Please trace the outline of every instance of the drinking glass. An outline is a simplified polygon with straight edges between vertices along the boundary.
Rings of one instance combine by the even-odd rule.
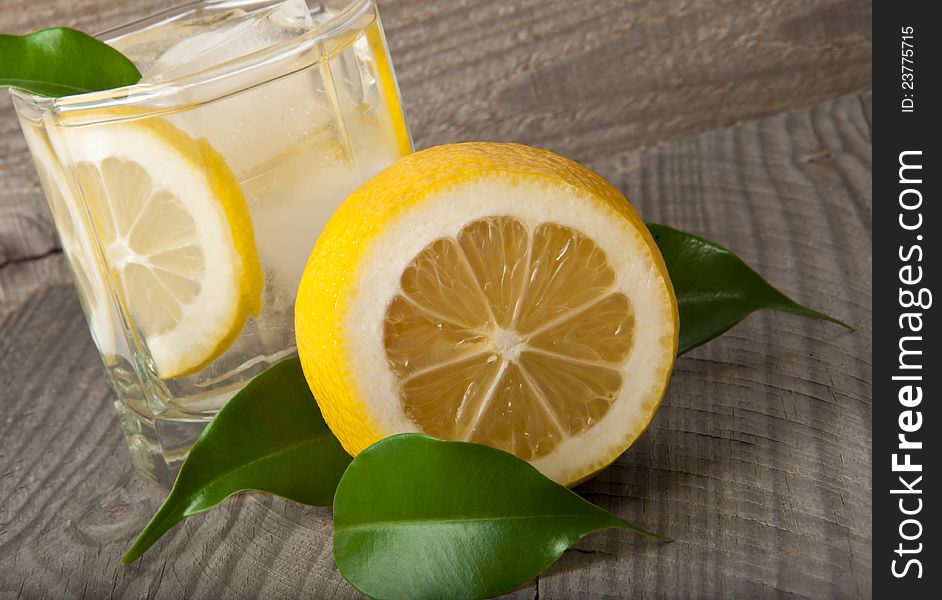
[[[212,1],[204,0],[169,10],[98,36],[130,57],[145,76],[141,83],[129,87],[54,99],[13,91],[15,108],[32,155],[96,346],[104,363],[134,466],[151,478],[168,485],[199,432],[233,394],[270,365],[295,353],[293,314],[295,293],[309,253],[331,213],[356,186],[412,149],[378,12],[374,0]]]

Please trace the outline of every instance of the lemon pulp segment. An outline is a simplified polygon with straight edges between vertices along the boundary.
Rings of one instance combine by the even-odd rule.
[[[469,440],[495,446],[528,460],[551,453],[563,437],[584,433],[607,414],[623,382],[618,368],[624,364],[632,347],[633,313],[627,297],[613,289],[615,276],[603,252],[587,236],[553,223],[540,224],[531,235],[522,222],[511,217],[493,217],[469,223],[456,237],[437,240],[415,257],[401,277],[402,291],[393,298],[384,323],[386,355],[399,380],[399,396],[404,409],[420,430],[438,437]]]

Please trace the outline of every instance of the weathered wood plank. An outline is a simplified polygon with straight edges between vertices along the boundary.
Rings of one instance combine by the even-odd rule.
[[[409,117],[419,146],[469,140],[516,141],[548,147],[582,159],[606,155],[869,88],[870,81],[870,3],[865,0],[755,2],[751,0],[630,0],[562,0],[472,1],[425,3],[403,0],[384,0],[381,5]]]
[[[0,265],[0,318],[13,310],[22,302],[40,289],[57,284],[69,284],[71,280],[64,256],[56,249],[47,254],[32,258],[12,260]]]
[[[593,158],[590,163],[633,198],[646,217],[705,234],[733,248],[784,291],[856,325],[852,334],[829,325],[778,314],[755,315],[723,337],[679,360],[666,400],[650,429],[634,448],[578,491],[613,512],[679,540],[664,546],[620,530],[590,535],[536,583],[540,598],[716,597],[867,598],[870,578],[870,158],[870,96],[849,96],[753,122],[646,149]],[[116,561],[158,502],[162,493],[132,473],[96,355],[70,287],[57,287],[35,295],[0,322],[0,378],[5,419],[0,419],[0,597],[297,598],[352,598],[356,594],[338,575],[331,560],[329,512],[260,496],[244,496],[175,530],[135,566],[123,568]],[[533,584],[515,596],[534,597]]]
[[[418,147],[475,139],[519,141],[553,149],[586,162],[634,148],[866,89],[870,81],[870,0],[785,0],[773,3],[750,0],[536,0],[465,0],[446,2],[415,0],[379,0],[410,121]],[[45,254],[56,242],[7,94],[0,92],[0,262]],[[166,7],[164,0],[4,0],[0,18],[1,31],[20,33],[55,24],[71,25],[94,33]],[[20,298],[24,293],[5,288],[21,284],[32,290],[37,282],[0,280],[0,297]]]

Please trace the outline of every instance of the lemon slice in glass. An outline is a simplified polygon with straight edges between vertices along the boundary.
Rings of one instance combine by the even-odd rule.
[[[514,144],[471,143],[437,147],[405,157],[354,192],[335,213],[317,243],[303,276],[296,304],[296,335],[304,372],[328,424],[348,452],[356,454],[382,437],[401,432],[422,432],[436,437],[483,443],[515,454],[557,481],[569,485],[586,478],[616,459],[647,428],[664,394],[677,349],[678,317],[676,301],[664,262],[644,223],[620,192],[588,168],[549,152]]]
[[[238,182],[221,155],[204,139],[194,139],[161,119],[60,129],[56,135],[72,162],[70,166],[81,189],[118,294],[136,333],[140,334],[159,375],[164,378],[180,377],[200,370],[224,352],[238,336],[248,318],[260,311],[263,282],[249,211]]]

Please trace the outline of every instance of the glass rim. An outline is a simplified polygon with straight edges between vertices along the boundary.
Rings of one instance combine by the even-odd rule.
[[[288,60],[329,40],[337,38],[348,32],[356,21],[375,5],[375,0],[347,0],[347,4],[337,13],[315,27],[295,37],[192,73],[155,82],[144,82],[110,89],[60,97],[46,97],[16,88],[10,88],[11,95],[42,114],[56,114],[93,111],[88,118],[81,119],[81,125],[136,119],[179,111],[180,107],[174,103],[149,104],[131,112],[113,112],[94,116],[98,109],[131,106],[176,96],[203,84],[225,80],[233,75],[248,73],[259,67]],[[247,4],[246,0],[194,0],[107,30],[93,36],[108,43],[144,28],[147,23],[165,22],[172,18],[181,18],[199,7],[217,6],[222,8]],[[201,104],[242,91],[303,69],[324,60],[327,56],[320,56],[301,65],[287,70],[273,77],[269,76],[201,101],[188,101],[187,104]]]

